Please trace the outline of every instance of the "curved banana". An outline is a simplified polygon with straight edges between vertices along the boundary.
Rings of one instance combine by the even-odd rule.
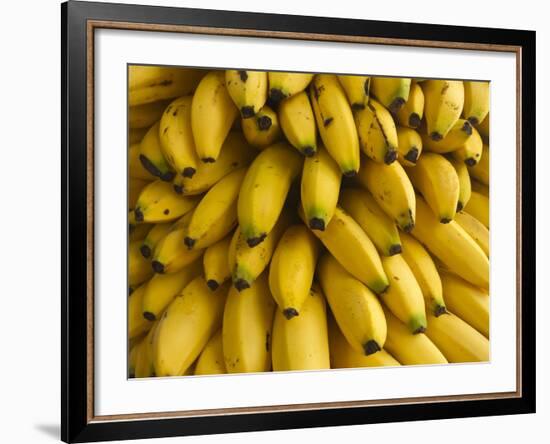
[[[287,319],[298,316],[304,303],[308,296],[313,280],[316,264],[320,249],[320,245],[315,237],[303,224],[290,226],[284,233],[278,243],[271,261],[269,271],[269,286],[274,299]]]
[[[464,81],[464,101],[463,116],[474,125],[476,125],[483,121],[489,112],[490,102],[490,84],[486,81]]]
[[[130,177],[128,180],[128,206],[134,218],[133,210],[135,207],[138,198],[141,192],[147,185],[151,183],[150,181],[146,181],[141,179],[137,179]]]
[[[435,141],[443,139],[460,117],[464,104],[464,87],[462,81],[444,80],[437,80],[427,80],[421,83],[421,87],[423,91],[425,100],[424,115],[427,125],[427,133],[430,138]]]
[[[456,159],[451,157],[452,158],[447,158],[454,168],[457,174],[459,182],[459,193],[456,211],[459,212],[464,208],[470,199],[472,190],[471,185],[470,175],[467,167],[464,163]]]
[[[144,258],[151,258],[152,255],[156,246],[160,241],[170,230],[173,224],[172,222],[168,222],[164,223],[159,223],[155,224],[151,230],[147,234],[143,240],[140,247],[140,252]]]
[[[481,159],[473,166],[468,167],[468,170],[471,176],[483,184],[489,186],[490,159],[490,153],[489,146],[483,143],[482,148],[482,152]]]
[[[424,95],[421,88],[416,81],[412,81],[411,84],[408,98],[404,105],[397,111],[397,118],[399,125],[415,129],[419,128],[424,114]]]
[[[471,215],[465,212],[458,212],[455,217],[455,221],[463,228],[482,249],[489,258],[490,239],[489,230],[481,222]]]
[[[472,135],[465,142],[462,146],[452,152],[453,157],[463,162],[470,167],[474,166],[481,160],[483,151],[483,142],[478,132],[475,128],[472,128]]]
[[[223,374],[227,373],[225,366],[223,352],[222,331],[221,329],[211,337],[199,357],[194,372],[195,375],[208,375]]]
[[[358,223],[372,241],[382,255],[389,256],[400,253],[402,249],[399,232],[392,219],[383,211],[369,192],[365,190],[348,188],[343,191],[341,195],[340,202],[341,207],[351,215],[354,220]]]
[[[489,113],[488,113],[484,120],[480,123],[475,126],[478,131],[482,137],[488,140],[489,136],[490,122]]]
[[[211,163],[216,161],[233,123],[238,114],[238,110],[234,104],[225,86],[225,76],[223,71],[211,71],[201,80],[193,96],[191,108],[191,123],[197,156],[205,163]]]
[[[206,249],[203,258],[204,275],[209,288],[214,291],[231,277],[231,273],[228,262],[229,248],[233,235],[230,234],[223,239],[213,244]]]
[[[142,306],[143,298],[145,293],[146,285],[141,285],[134,290],[128,297],[128,307],[127,311],[128,315],[128,338],[131,339],[136,338],[140,335],[149,331],[153,323],[143,317]]]
[[[139,143],[131,144],[128,153],[128,174],[130,178],[138,179],[143,180],[150,182],[156,179],[148,170],[146,170],[141,162],[140,157],[141,152]]]
[[[165,101],[159,101],[135,106],[130,106],[128,110],[128,124],[130,129],[148,128],[158,121],[159,121],[168,103]]]
[[[134,287],[142,283],[151,277],[153,273],[151,266],[151,262],[143,257],[140,252],[140,246],[141,242],[139,240],[128,243],[128,284],[130,287]]]
[[[301,181],[301,202],[305,216],[305,223],[313,230],[324,230],[331,220],[337,205],[341,182],[341,173],[339,168],[335,161],[327,152],[324,147],[320,146],[314,155],[305,159],[303,169]]]
[[[255,159],[247,171],[238,195],[238,218],[241,231],[249,246],[253,247],[262,243],[278,219],[291,184],[301,171],[302,165],[302,157],[286,143],[279,143],[264,149]]]
[[[140,153],[139,158],[144,168],[152,175],[164,181],[170,182],[174,178],[175,174],[163,155],[160,143],[159,132],[160,123],[158,122],[147,131],[140,144]]]
[[[145,337],[139,343],[136,357],[135,368],[135,378],[143,378],[155,376],[152,352],[152,343],[158,323],[154,323]]]
[[[397,127],[397,135],[398,143],[397,147],[398,155],[398,161],[404,166],[415,166],[418,159],[422,153],[423,145],[422,138],[414,129],[406,127]]]
[[[472,135],[473,129],[472,125],[466,120],[462,119],[458,119],[448,132],[442,139],[434,140],[425,132],[425,125],[421,125],[421,137],[423,144],[424,150],[442,154],[452,152],[461,148],[469,139]]]
[[[267,99],[268,81],[268,77],[266,72],[262,71],[225,70],[225,83],[228,93],[241,114],[242,118],[247,119],[252,117],[259,112],[261,108],[265,105]]]
[[[475,191],[471,193],[471,197],[467,205],[465,206],[464,211],[472,216],[482,223],[489,230],[489,198]]]
[[[318,129],[325,147],[336,162],[345,176],[354,176],[359,169],[360,155],[359,140],[351,108],[343,90],[335,75],[318,74],[314,78],[310,87],[310,96]]]
[[[275,72],[268,72],[269,88],[269,99],[276,104],[285,99],[305,90],[313,78],[313,74],[301,73]]]
[[[252,118],[242,119],[241,125],[244,136],[249,144],[257,148],[261,149],[271,145],[281,138],[281,133],[279,121],[276,113],[269,107],[265,105]]]
[[[316,129],[315,118],[310,101],[306,92],[303,91],[282,101],[279,107],[278,112],[281,128],[285,136],[289,140],[290,144],[307,157],[311,156],[317,151]]]
[[[337,77],[345,92],[352,110],[364,109],[367,105],[369,100],[371,78],[367,76],[353,75],[338,75]]]
[[[353,349],[365,355],[370,355],[380,351],[386,342],[387,327],[382,307],[378,299],[365,285],[355,278],[341,266],[337,260],[329,254],[325,254],[320,260],[317,271],[319,280],[336,321],[347,341]]]
[[[371,91],[384,106],[394,114],[398,112],[403,107],[407,101],[409,96],[411,84],[411,78],[376,77],[372,77]]]
[[[229,292],[225,306],[223,318],[223,351],[225,366],[228,373],[264,372],[271,369],[271,336],[275,309],[276,305],[269,291],[267,280],[267,273],[263,273],[249,288],[240,292],[232,287]]]

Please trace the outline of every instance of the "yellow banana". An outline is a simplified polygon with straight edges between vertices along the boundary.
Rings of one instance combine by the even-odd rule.
[[[220,329],[208,342],[198,358],[194,373],[196,375],[208,375],[223,374],[227,373],[225,366],[223,353],[222,330]]]
[[[135,207],[138,198],[141,192],[147,185],[151,183],[150,181],[146,181],[141,179],[137,179],[130,177],[128,181],[128,206],[133,215],[133,210]]]
[[[467,205],[465,206],[464,211],[469,214],[475,218],[480,222],[489,230],[489,198],[475,191],[471,193],[471,197]]]
[[[451,313],[447,313],[437,317],[428,314],[428,327],[426,333],[431,340],[440,350],[449,362],[453,363],[460,362],[481,362],[489,360],[489,343],[488,339],[457,316]]]
[[[471,178],[471,186],[472,190],[489,198],[489,187],[486,185],[476,180]]]
[[[144,258],[151,258],[155,248],[163,237],[169,232],[172,226],[172,222],[168,222],[164,223],[159,223],[154,225],[152,229],[148,232],[146,236],[143,240],[140,247],[140,252]]]
[[[310,96],[318,129],[322,140],[329,153],[338,164],[343,174],[347,176],[354,176],[359,169],[360,155],[359,141],[353,115],[343,89],[337,79],[335,75],[318,74],[314,77],[310,89]]]
[[[326,254],[320,259],[317,271],[321,286],[340,329],[348,342],[353,349],[366,355],[371,355],[381,350],[385,343],[387,331],[386,322],[381,304],[378,299],[365,285],[355,278],[339,264],[330,254]]]
[[[445,224],[450,222],[453,219],[457,209],[460,189],[460,185],[457,173],[453,166],[446,158],[439,154],[433,153],[425,153],[418,161],[415,167],[405,169],[413,185],[423,196],[430,207],[441,223]]]
[[[371,91],[384,106],[394,114],[398,112],[408,100],[411,84],[411,78],[376,77],[372,77]]]
[[[273,72],[268,72],[269,88],[269,98],[274,103],[278,103],[284,99],[292,96],[300,92],[305,90],[313,78],[313,74],[301,73]]]
[[[474,125],[476,125],[483,121],[489,112],[490,94],[490,86],[488,81],[464,81],[464,101],[463,116]]]
[[[230,288],[225,307],[223,317],[223,352],[225,364],[228,373],[240,373],[269,371],[271,367],[271,336],[275,304],[269,290],[267,279],[267,273],[263,273],[249,288],[240,292],[234,288]]]
[[[128,139],[128,143],[129,145],[139,143],[141,143],[142,140],[149,128],[144,128],[134,129],[130,128],[129,130]]]
[[[348,188],[343,191],[341,196],[340,203],[341,207],[350,214],[353,219],[358,223],[372,241],[382,255],[389,256],[400,253],[402,249],[398,230],[392,219],[383,211],[369,192],[365,190]]]
[[[459,160],[464,162],[467,166],[471,167],[476,165],[481,159],[483,151],[483,143],[481,137],[476,129],[472,127],[472,135],[466,140],[462,146],[452,152],[453,157]]]
[[[130,378],[134,378],[135,376],[135,366],[137,358],[137,354],[139,353],[140,346],[142,339],[141,337],[140,340],[134,343],[129,345],[128,362],[128,377]],[[134,341],[129,341],[129,343],[130,343]]]
[[[390,257],[382,257],[382,263],[385,271],[390,283],[389,287],[381,296],[382,301],[396,317],[406,325],[412,333],[421,333],[425,331],[426,327],[426,312],[423,294],[421,289],[411,269],[401,255],[395,255]]]
[[[247,119],[252,117],[259,112],[266,102],[267,98],[268,82],[267,72],[259,71],[231,70],[225,70],[225,83],[228,93],[241,114],[242,118]]]
[[[324,147],[320,146],[314,155],[305,159],[303,169],[301,181],[301,203],[304,211],[306,224],[313,230],[324,230],[331,220],[338,201],[338,196],[340,191],[341,179],[341,173],[339,168],[335,161],[328,153]]]
[[[220,328],[229,284],[222,285],[214,293],[209,289],[203,277],[199,276],[189,283],[168,307],[161,318],[156,332],[153,350],[155,371],[157,376],[174,376],[183,375],[195,360],[214,333]]]
[[[272,353],[272,363],[274,371],[310,370],[330,369],[330,358],[327,323],[326,304],[323,296],[318,288],[314,286],[304,304],[300,315],[288,320],[280,310],[276,310],[273,326]]]
[[[154,224],[145,224],[141,223],[143,224],[129,225],[129,242],[138,241],[142,241],[148,235],[149,231],[153,228]]]
[[[489,260],[483,251],[478,245],[458,223],[452,221],[447,224],[441,224],[422,197],[417,197],[417,223],[411,234],[419,241],[435,256],[440,260],[452,271],[471,283],[488,289],[489,281]]]
[[[455,217],[455,221],[464,229],[481,248],[489,258],[489,251],[490,243],[489,230],[479,221],[474,217],[468,213],[464,212],[458,212]]]
[[[317,151],[316,130],[315,119],[310,101],[306,92],[302,91],[286,99],[281,102],[278,111],[281,128],[288,141],[299,151],[307,157],[311,156]]]
[[[418,159],[422,153],[423,145],[422,138],[414,129],[406,127],[397,127],[397,136],[398,142],[397,146],[398,156],[398,161],[404,166],[415,166]]]
[[[446,364],[448,362],[446,358],[431,340],[423,333],[413,334],[404,323],[403,323],[388,310],[384,309],[387,325],[387,337],[385,347],[402,365],[408,365]]]
[[[420,132],[423,144],[423,148],[427,151],[429,151],[441,154],[452,152],[461,148],[470,138],[473,132],[473,128],[467,120],[462,119],[458,119],[442,139],[434,140],[427,134],[425,125],[422,124]]]
[[[155,374],[153,358],[153,352],[152,354],[154,336],[156,332],[156,327],[158,326],[158,322],[154,322],[147,334],[140,343],[135,365],[135,378],[144,378],[154,376]]]
[[[211,71],[200,82],[193,96],[191,108],[191,123],[197,155],[204,163],[211,163],[216,161],[233,123],[238,114],[238,110],[234,104],[225,86],[225,77],[223,71]]]
[[[301,171],[303,161],[300,155],[286,143],[279,143],[264,149],[255,159],[247,171],[238,195],[238,218],[241,232],[249,246],[253,247],[261,243],[272,229],[276,222],[282,209],[291,184]]]
[[[217,288],[231,277],[231,273],[228,262],[229,247],[233,235],[231,234],[223,239],[213,244],[206,249],[203,258],[204,275],[208,286],[213,291],[217,289]]]
[[[257,148],[261,149],[271,145],[281,138],[280,126],[277,115],[271,108],[266,105],[259,110],[258,113],[251,118],[243,119],[241,124],[243,133],[248,143]]]
[[[144,333],[148,332],[153,323],[143,317],[142,305],[146,287],[146,285],[141,285],[134,290],[128,297],[128,335],[129,339],[135,338]]]
[[[490,122],[489,113],[488,113],[484,120],[480,123],[476,125],[476,128],[482,137],[488,140],[489,136],[489,128]]]
[[[148,128],[158,121],[159,121],[167,105],[167,101],[159,101],[135,106],[130,106],[128,110],[128,124],[130,129]]]
[[[464,87],[462,81],[444,80],[437,80],[427,80],[421,83],[425,101],[424,114],[427,126],[427,133],[430,138],[435,141],[443,139],[459,119],[463,109],[464,103]]]
[[[483,143],[482,150],[482,155],[477,164],[473,166],[468,167],[468,170],[471,176],[483,184],[489,186],[490,159],[489,146]]]
[[[140,143],[136,143],[131,145],[128,151],[128,169],[129,177],[132,178],[148,181],[148,182],[157,179],[150,172],[145,169],[140,159]]]
[[[360,184],[369,190],[379,205],[386,214],[392,218],[403,231],[408,232],[412,230],[415,225],[416,199],[413,187],[405,171],[399,162],[394,162],[389,165],[383,164],[364,158],[357,178]]]
[[[345,92],[352,110],[364,109],[367,105],[369,100],[371,78],[367,76],[351,75],[338,75],[337,77]]]
[[[269,270],[269,286],[274,299],[287,319],[298,316],[311,288],[320,246],[316,238],[303,224],[290,226],[282,236],[278,243],[272,258]]]
[[[174,178],[175,174],[166,160],[162,152],[159,135],[159,129],[160,123],[158,122],[147,131],[140,144],[140,153],[139,158],[144,168],[152,175],[168,182]]]
[[[128,247],[128,283],[131,288],[142,283],[151,277],[153,273],[151,266],[151,262],[142,256],[140,250],[140,246],[141,242],[139,240],[131,242]]]
[[[424,114],[424,95],[421,88],[415,80],[411,84],[408,98],[404,105],[398,110],[397,117],[398,123],[402,126],[412,128],[414,129],[419,128]]]
[[[465,207],[469,200],[471,196],[471,184],[470,175],[467,167],[464,163],[453,158],[447,158],[453,166],[457,174],[459,182],[459,193],[457,207],[456,209],[457,213],[461,211]]]

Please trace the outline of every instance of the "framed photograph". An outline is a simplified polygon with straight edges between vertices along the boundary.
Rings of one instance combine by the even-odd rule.
[[[525,31],[69,1],[62,5],[62,428],[64,442],[83,442],[525,413],[535,413],[535,32]]]

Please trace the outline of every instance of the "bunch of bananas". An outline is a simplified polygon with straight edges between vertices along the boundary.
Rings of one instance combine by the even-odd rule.
[[[210,70],[133,66],[129,70],[129,219],[128,282],[129,374],[136,377],[193,375],[485,361],[489,360],[489,84],[484,82],[228,70]]]

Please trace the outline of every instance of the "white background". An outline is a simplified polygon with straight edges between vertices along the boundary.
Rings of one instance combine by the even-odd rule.
[[[0,119],[2,159],[0,186],[2,245],[0,287],[3,315],[0,325],[2,357],[0,375],[0,408],[2,441],[12,443],[39,443],[57,441],[59,431],[59,377],[60,209],[59,99],[60,95],[59,4],[56,0],[9,2],[2,10],[1,42],[3,55],[0,72]],[[543,85],[549,77],[550,32],[546,23],[547,12],[535,0],[528,0],[508,6],[465,0],[457,7],[442,8],[440,1],[413,2],[398,0],[376,3],[358,9],[354,0],[321,3],[290,0],[270,3],[254,1],[227,2],[211,0],[149,3],[211,8],[348,17],[372,19],[528,29],[537,29],[537,75],[538,81],[537,120],[539,146],[537,168],[540,207],[538,211],[538,274],[543,277],[547,272],[544,250],[550,247],[544,222],[550,215],[543,205],[549,201],[542,191],[550,188],[550,180],[544,170],[550,159],[550,155],[543,145],[542,133],[549,115],[544,103],[550,103],[550,95]],[[550,411],[548,375],[550,371],[548,345],[550,324],[543,325],[550,307],[548,282],[540,278],[537,287],[538,411],[536,415],[493,418],[484,418],[271,432],[208,437],[179,438],[155,442],[216,443],[222,442],[245,443],[309,440],[336,440],[347,443],[383,440],[387,443],[401,442],[413,438],[425,444],[440,442],[453,443],[476,442],[487,438],[505,443],[523,440],[529,435],[546,435]],[[533,442],[542,442],[543,438],[534,437]]]

